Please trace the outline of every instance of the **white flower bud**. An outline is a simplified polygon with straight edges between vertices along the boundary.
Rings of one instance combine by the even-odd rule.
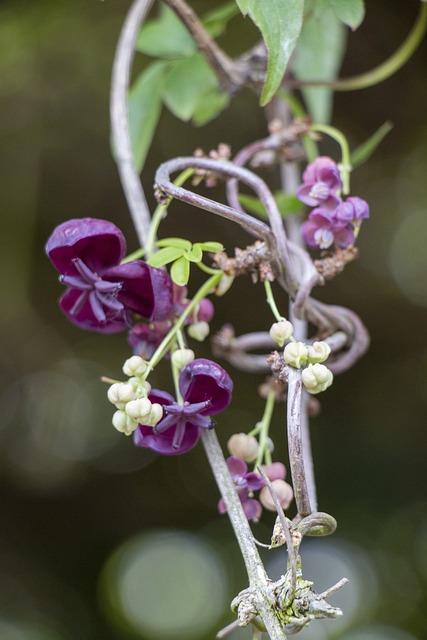
[[[128,436],[132,434],[138,426],[138,422],[132,419],[127,415],[125,411],[118,410],[114,413],[112,421],[113,425],[119,432],[123,433]]]
[[[283,509],[286,510],[289,506],[293,498],[293,491],[291,486],[285,481],[280,479],[272,480],[272,486],[276,494]],[[267,510],[276,511],[276,507],[275,506],[269,490],[267,486],[264,486],[261,490],[259,496],[260,501]]]
[[[140,378],[136,377],[132,377],[128,379],[128,384],[132,385],[134,393],[134,399],[148,396],[151,391],[151,385],[146,381],[142,382]]]
[[[285,319],[278,322],[272,324],[269,333],[271,338],[282,347],[286,341],[292,336],[294,330],[291,322]]]
[[[152,404],[148,398],[140,398],[127,403],[125,410],[127,415],[131,418],[143,424],[145,424],[146,419],[149,419],[152,408]]]
[[[301,375],[304,386],[309,393],[316,394],[322,392],[331,385],[333,381],[333,373],[324,365],[317,363],[315,364],[309,364],[303,371]]]
[[[324,341],[316,341],[312,343],[314,344],[308,346],[308,363],[314,364],[323,362],[327,359],[330,354],[331,350],[330,346]]]
[[[204,321],[200,321],[202,322],[197,322],[190,325],[187,330],[189,336],[198,341],[201,342],[209,335],[209,324]]]
[[[231,287],[234,281],[234,277],[235,276],[231,275],[224,274],[221,278],[216,288],[215,289],[215,294],[219,297],[224,295]]]
[[[152,427],[156,426],[158,422],[162,419],[163,415],[163,409],[161,405],[157,403],[153,403],[151,409],[150,415],[148,420],[145,424],[147,425],[145,426],[152,426]]]
[[[107,394],[108,400],[113,404],[119,409],[124,409],[125,404],[130,401],[134,399],[134,390],[132,385],[124,383],[115,383],[109,387]]]
[[[125,374],[129,376],[140,376],[146,371],[147,367],[146,362],[139,356],[135,355],[125,361],[122,369]]]
[[[173,352],[172,356],[171,356],[173,364],[179,369],[181,369],[195,359],[195,354],[193,350],[189,349],[178,349]]]
[[[295,368],[299,368],[306,363],[308,354],[308,348],[304,343],[300,342],[291,342],[286,345],[283,353],[284,359],[287,364]]]
[[[231,455],[242,459],[247,462],[251,462],[255,460],[258,454],[259,446],[258,440],[254,436],[243,433],[238,433],[231,436],[227,443],[228,449]]]

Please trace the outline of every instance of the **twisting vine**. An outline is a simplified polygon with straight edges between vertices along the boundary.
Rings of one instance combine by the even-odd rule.
[[[234,61],[219,47],[204,23],[183,0],[164,0],[192,37],[192,45],[213,73],[206,94],[209,99],[229,97],[244,86],[260,92],[269,120],[269,135],[242,148],[231,161],[225,144],[205,158],[202,152],[166,161],[156,170],[155,192],[160,204],[151,218],[136,166],[129,117],[129,87],[136,43],[153,0],[134,0],[118,41],[111,86],[111,117],[114,155],[141,249],[125,258],[125,241],[120,231],[109,221],[88,218],[64,222],[51,234],[45,249],[66,287],[60,306],[71,321],[82,328],[107,334],[127,330],[134,354],[122,367],[127,380],[109,380],[108,398],[116,408],[112,423],[120,432],[133,436],[135,444],[169,456],[187,452],[201,439],[221,495],[218,510],[229,515],[245,565],[250,583],[231,603],[238,620],[217,635],[225,637],[236,625],[253,625],[254,639],[266,632],[271,640],[281,640],[300,630],[313,619],[338,617],[342,612],[325,601],[347,582],[345,578],[321,594],[315,593],[311,583],[303,578],[299,548],[305,535],[325,536],[335,532],[336,519],[318,509],[308,421],[315,395],[332,385],[333,376],[353,366],[369,347],[369,335],[356,313],[344,307],[322,303],[312,296],[313,289],[341,272],[357,255],[355,244],[363,220],[369,216],[369,207],[363,199],[349,195],[352,156],[345,136],[331,125],[311,122],[289,88],[315,84],[295,78],[286,66],[304,22],[303,3],[284,3],[289,19],[278,44],[267,16],[271,1],[265,0],[262,12],[258,4],[236,0],[239,9],[253,19],[264,39]],[[232,455],[226,461],[210,419],[230,404],[233,384],[227,372],[214,361],[196,357],[185,336],[201,340],[206,337],[212,312],[207,295],[224,293],[240,274],[264,282],[266,300],[275,321],[269,330],[236,336],[231,326],[224,327],[212,340],[214,353],[245,372],[270,372],[263,394],[267,398],[263,417],[249,434],[234,434],[227,445]],[[254,240],[230,258],[218,242],[193,243],[183,238],[156,239],[160,222],[174,199],[236,223]],[[263,509],[253,493],[259,490],[262,505],[278,513],[270,547],[287,544],[288,571],[275,583],[266,575],[248,520],[257,520]],[[340,90],[360,88],[382,80],[402,66],[418,45],[427,26],[427,5],[423,3],[414,29],[391,59],[374,70],[355,78],[317,83]],[[269,430],[275,403],[287,399],[286,422],[292,488],[284,480],[284,465],[272,461]],[[150,387],[149,374],[168,355],[175,395]],[[279,164],[285,204],[254,171],[258,166]],[[204,179],[208,186],[222,180],[226,185],[227,205],[197,193],[194,188]],[[342,154],[338,162],[318,154],[319,134],[331,137],[338,143]],[[208,277],[191,299],[186,297],[191,265],[197,265]],[[279,311],[271,283],[276,282],[289,296],[289,320]],[[294,494],[296,513],[292,521],[283,514]],[[281,46],[275,63],[267,53],[274,43]],[[296,163],[309,160],[301,182]],[[308,322],[317,329],[314,338],[307,337]],[[306,246],[322,251],[314,261]],[[242,184],[253,191],[252,197],[241,192]],[[212,256],[211,266],[203,262],[206,252]],[[312,209],[307,218],[303,216],[303,204]],[[255,461],[254,470],[248,472],[247,463]],[[264,356],[254,353],[262,348],[269,352]],[[371,142],[365,156],[376,148]]]

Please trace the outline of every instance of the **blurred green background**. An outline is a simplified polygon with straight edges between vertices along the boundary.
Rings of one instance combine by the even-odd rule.
[[[115,45],[129,2],[122,0],[3,0],[0,4],[0,94],[2,246],[1,375],[0,464],[0,638],[7,640],[42,640],[207,639],[231,620],[229,602],[246,582],[228,521],[216,513],[217,493],[201,447],[178,459],[162,459],[132,446],[132,442],[115,432],[100,375],[117,376],[129,350],[124,336],[104,337],[78,331],[56,309],[61,287],[42,250],[53,227],[70,217],[109,217],[126,233],[131,251],[137,246],[109,146],[109,84]],[[352,176],[352,192],[370,201],[371,217],[360,236],[361,259],[316,295],[324,300],[354,308],[369,329],[373,341],[369,353],[349,372],[337,378],[332,389],[322,397],[322,412],[311,425],[320,508],[336,516],[340,527],[332,538],[307,542],[302,549],[305,573],[320,592],[345,574],[352,582],[332,601],[346,611],[342,621],[315,623],[300,635],[301,639],[413,640],[427,637],[427,520],[426,471],[427,349],[424,343],[427,319],[427,42],[398,74],[375,88],[336,95],[333,120],[356,147],[387,119],[396,125],[371,160]],[[198,145],[208,150],[223,140],[234,150],[266,134],[266,124],[253,96],[246,92],[234,98],[231,109],[204,129],[195,129],[164,113],[142,178],[150,204],[155,204],[150,190],[156,165],[171,156],[191,154]],[[367,0],[367,17],[360,29],[350,36],[342,76],[366,71],[392,53],[411,28],[419,6],[416,0]],[[271,320],[260,290],[241,280],[230,297],[219,300],[212,330],[230,320],[238,333],[267,328]],[[188,233],[192,240],[220,239],[229,251],[245,242],[238,228],[178,205],[165,223],[163,235]],[[236,387],[233,406],[219,421],[218,434],[224,445],[231,432],[250,429],[262,413],[262,402],[254,391],[263,379],[232,372]],[[234,55],[253,42],[254,32],[247,20],[242,31],[235,19],[221,43]],[[273,577],[284,571],[285,555],[278,550],[267,561]],[[254,528],[257,538],[267,541],[273,516],[269,514]],[[197,12],[216,6],[214,2],[193,0]],[[167,385],[167,373],[159,367],[156,384]],[[274,426],[276,443],[284,422],[276,415]],[[254,298],[250,312],[239,313],[250,297]],[[230,637],[250,638],[248,629]],[[282,442],[276,454],[287,456]]]

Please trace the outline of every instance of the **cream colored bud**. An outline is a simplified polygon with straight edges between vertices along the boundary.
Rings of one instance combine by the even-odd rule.
[[[280,321],[272,324],[269,333],[271,338],[282,347],[286,341],[292,336],[294,329],[292,323],[289,321],[284,319]]]
[[[181,369],[195,359],[195,354],[193,350],[189,349],[178,349],[173,352],[172,356],[171,356],[173,364],[179,369]]]
[[[299,368],[306,363],[308,354],[308,348],[304,343],[300,342],[291,342],[286,345],[284,350],[283,355],[285,362],[289,365],[295,368]]]
[[[282,509],[286,510],[289,506],[293,498],[293,491],[291,486],[285,481],[280,479],[275,479],[271,484],[279,500]],[[267,486],[265,486],[260,490],[259,498],[261,503],[267,510],[276,511],[276,508],[269,490]]]
[[[135,429],[137,428],[138,422],[132,419],[127,415],[125,411],[121,411],[119,410],[114,413],[112,421],[113,425],[119,432],[123,433],[128,436],[132,434]]]
[[[216,288],[215,289],[215,294],[219,297],[224,295],[231,287],[234,281],[234,277],[235,276],[231,275],[224,274],[221,278]]]
[[[201,342],[209,335],[209,324],[204,321],[200,321],[202,322],[197,322],[190,325],[187,330],[189,336],[198,341]]]
[[[333,380],[333,373],[324,365],[317,363],[315,364],[309,364],[303,371],[301,375],[304,386],[309,393],[316,394],[322,392],[332,384]]]
[[[151,391],[151,385],[146,381],[141,381],[141,379],[137,377],[132,377],[128,379],[128,384],[132,385],[134,393],[134,399],[148,396]]]
[[[125,374],[129,376],[140,376],[146,371],[147,367],[146,362],[139,356],[135,355],[125,361],[122,369]]]
[[[257,458],[259,447],[258,441],[254,436],[243,433],[238,433],[232,435],[226,444],[231,455],[242,459],[248,462],[252,462]]]
[[[148,422],[146,422],[146,426],[152,426],[152,427],[156,426],[158,422],[162,419],[163,415],[163,409],[161,405],[157,403],[153,403],[152,405],[150,414]]]
[[[152,408],[152,404],[148,398],[140,398],[127,403],[125,410],[127,415],[131,418],[141,423],[145,424],[145,420],[149,418]]]
[[[322,341],[316,341],[312,343],[314,344],[308,346],[308,362],[312,364],[320,363],[325,361],[329,357],[331,350],[330,346],[326,342]]]
[[[130,401],[134,399],[134,390],[132,385],[124,383],[115,383],[109,387],[107,394],[108,400],[113,404],[119,409],[124,409],[125,404]]]

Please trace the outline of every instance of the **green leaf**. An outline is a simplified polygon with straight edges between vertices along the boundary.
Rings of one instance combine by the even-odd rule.
[[[365,16],[365,8],[363,0],[329,0],[329,4],[335,15],[335,17],[348,26],[354,31],[360,26]]]
[[[163,266],[179,258],[183,255],[183,249],[174,247],[165,247],[156,252],[148,261],[148,265],[158,268]]]
[[[170,237],[166,238],[156,241],[155,245],[159,247],[167,247],[167,246],[179,248],[185,250],[190,250],[193,244],[188,240],[180,238],[174,237]]]
[[[221,93],[217,87],[214,87],[205,93],[199,96],[192,115],[192,121],[195,126],[203,126],[219,115],[219,113],[227,107],[230,101],[230,96],[226,93]]]
[[[341,22],[337,19],[332,11],[329,9],[320,13],[313,13],[304,24],[295,53],[294,73],[299,80],[320,80],[331,81],[336,78],[345,52],[346,30]],[[308,87],[302,89],[303,96],[312,119],[316,122],[326,123],[330,121],[332,107],[333,91],[325,87]]]
[[[178,285],[183,286],[187,284],[189,279],[190,267],[190,263],[185,257],[181,257],[173,263],[171,267],[170,275],[174,283]]]
[[[136,43],[136,50],[151,56],[165,58],[180,58],[192,55],[197,49],[196,45],[188,31],[173,11],[167,5],[161,5],[160,16],[158,19],[152,20],[146,23],[141,30]]]
[[[184,255],[185,258],[191,262],[199,262],[202,260],[203,254],[201,247],[197,244],[194,244],[191,250],[186,252]]]
[[[280,191],[274,193],[274,197],[277,205],[282,217],[286,217],[298,213],[302,210],[304,205],[301,202],[297,197],[291,194]]]
[[[208,64],[205,60],[202,54],[198,53],[187,58],[174,62],[170,67],[165,79],[163,98],[165,103],[171,112],[183,121],[188,121],[191,117],[198,104],[200,98],[213,87],[217,87],[217,80],[215,75]]]
[[[294,196],[290,194],[279,191],[274,193],[274,195],[279,211],[282,217],[286,217],[297,213],[302,210],[303,206],[299,200]],[[255,197],[241,194],[239,196],[239,201],[244,207],[248,211],[264,219],[268,218],[267,214],[263,205],[260,200]]]
[[[202,16],[202,22],[205,28],[214,39],[223,34],[226,29],[229,20],[239,14],[239,10],[234,0],[233,1],[225,4],[218,8],[216,8]]]
[[[235,0],[243,15],[249,15],[252,20],[261,32],[268,51],[267,75],[260,100],[261,107],[269,102],[279,87],[285,73],[289,59],[294,49],[301,30],[304,6],[304,0]]]
[[[205,241],[207,242],[200,243],[196,243],[202,250],[203,251],[210,252],[214,253],[222,251],[224,248],[222,244],[218,242],[212,241]]]
[[[375,151],[381,142],[394,126],[390,121],[386,121],[378,130],[363,143],[354,150],[351,155],[351,163],[354,169],[355,168],[365,162]]]
[[[163,62],[155,62],[148,67],[136,80],[130,90],[128,100],[130,134],[135,165],[138,172],[142,170],[156,127],[161,111],[161,96],[163,76],[167,68],[167,64]]]

